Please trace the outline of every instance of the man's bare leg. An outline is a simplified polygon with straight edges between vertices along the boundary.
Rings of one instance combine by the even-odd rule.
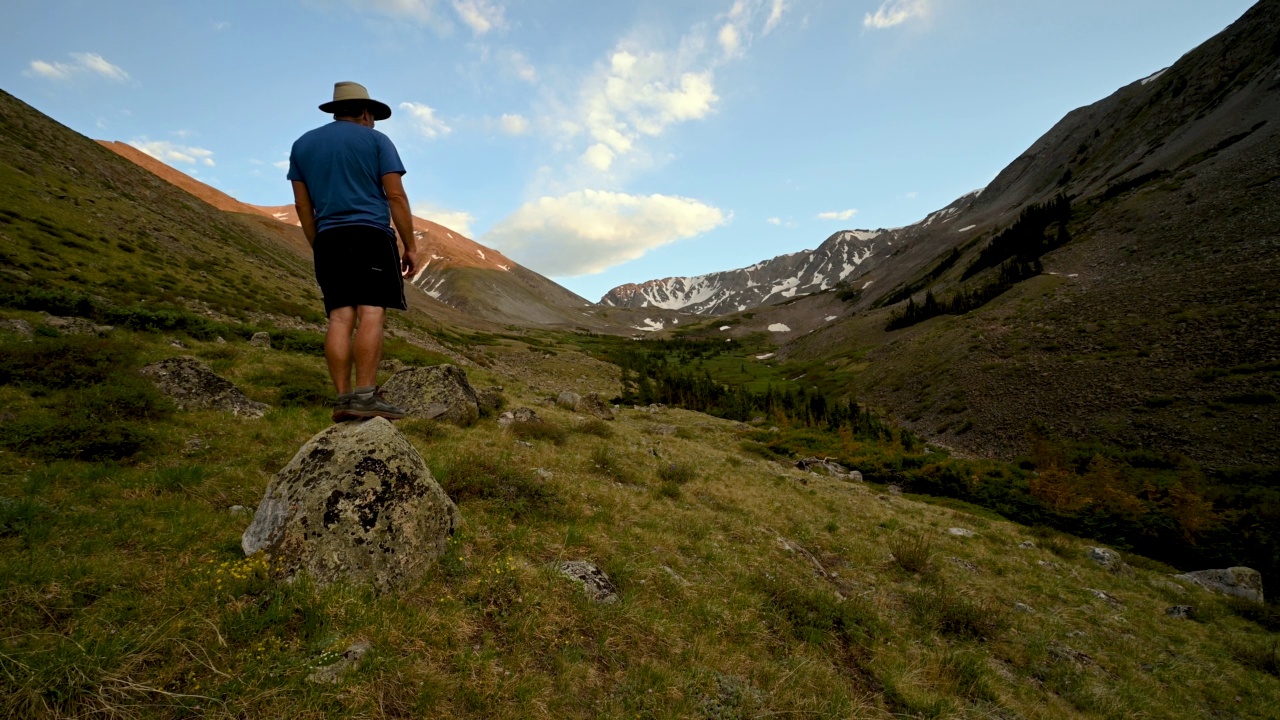
[[[325,341],[325,353],[328,369],[337,393],[341,395],[351,392],[351,374],[353,363],[352,332],[355,326],[357,314],[354,307],[335,308],[330,314]]]
[[[367,388],[376,386],[376,377],[382,354],[384,333],[385,308],[372,306],[359,306],[355,311],[358,318],[358,325],[354,341],[354,360],[357,388]]]

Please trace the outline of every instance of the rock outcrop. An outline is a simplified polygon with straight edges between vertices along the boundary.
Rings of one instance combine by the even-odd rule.
[[[529,423],[537,423],[541,421],[534,410],[526,407],[520,407],[513,410],[502,413],[498,420],[498,425],[504,429],[514,424]]]
[[[238,416],[252,418],[261,418],[270,407],[266,404],[248,399],[233,383],[213,372],[208,366],[196,358],[188,356],[177,356],[156,362],[142,368],[141,373],[152,381],[161,392],[172,398],[179,409],[186,410],[216,409],[226,411]]]
[[[410,417],[445,420],[464,426],[472,425],[479,419],[479,405],[477,396],[462,368],[449,364],[435,366],[407,368],[396,373],[382,386],[384,397],[390,402],[404,409]]]
[[[260,331],[253,334],[248,342],[252,346],[268,349],[272,348],[270,334],[264,331]]]
[[[278,574],[288,578],[303,570],[322,585],[341,580],[368,582],[385,591],[411,585],[446,549],[449,537],[460,522],[458,510],[431,474],[421,456],[388,420],[377,418],[368,421],[336,424],[312,437],[270,483],[251,524],[242,537],[242,548],[247,556],[265,550]]]
[[[1224,569],[1210,569],[1181,574],[1174,577],[1197,585],[1212,592],[1242,598],[1260,603],[1264,602],[1263,584],[1261,573],[1248,567],[1233,567]]]
[[[68,317],[50,316],[45,318],[45,325],[65,334],[97,335],[101,336],[109,334],[115,327],[111,326],[100,326],[87,319],[76,317]]]
[[[562,561],[553,565],[554,569],[563,576],[581,584],[585,593],[591,600],[606,604],[617,603],[618,597],[616,589],[605,573],[594,564],[586,561]]]

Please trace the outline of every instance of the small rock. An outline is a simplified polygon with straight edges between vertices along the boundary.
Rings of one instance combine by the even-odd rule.
[[[221,336],[217,336],[215,340],[215,344],[225,344],[228,342]]]
[[[527,423],[536,423],[541,421],[534,410],[526,407],[521,407],[513,410],[502,413],[498,420],[499,427],[504,429],[514,424]]]
[[[318,668],[308,675],[307,681],[318,684],[336,684],[347,674],[356,668],[362,658],[371,648],[369,644],[361,642],[352,644],[335,662]]]
[[[532,448],[535,446],[531,443],[526,441],[518,440],[517,443],[519,445],[528,448]]]
[[[1057,571],[1061,570],[1061,566],[1054,562],[1050,561],[1037,561],[1037,565],[1046,569],[1054,571]]]
[[[270,335],[266,331],[261,331],[253,334],[249,342],[251,346],[269,349],[272,347]]]
[[[1028,540],[1019,544],[1018,547],[1022,549],[1034,549],[1037,547],[1033,541]]]
[[[184,349],[187,347],[181,340],[177,339],[173,339],[170,341],[170,345],[176,348]]]
[[[597,393],[590,393],[580,398],[573,410],[605,420],[615,420],[615,414],[612,406]]]
[[[553,473],[547,469],[541,468],[536,468],[534,471],[535,475],[540,478],[545,480],[549,480],[553,478]]]
[[[899,486],[895,484],[890,484],[885,488],[889,495],[897,496],[901,496],[903,493],[903,489]]]
[[[781,431],[779,427],[774,426],[770,428],[766,431],[772,434],[779,434]]]
[[[668,566],[664,565],[660,567],[674,580],[679,584],[684,585],[689,585],[689,582]]]
[[[20,319],[7,319],[5,320],[0,320],[0,330],[7,331],[12,333],[24,339],[30,339],[33,335],[33,328],[27,321]]]
[[[581,401],[581,396],[571,391],[562,391],[556,399],[556,404],[564,409],[575,410]]]
[[[408,367],[403,361],[395,358],[385,358],[379,364],[379,370],[393,374]]]
[[[1050,654],[1058,660],[1069,661],[1084,666],[1091,666],[1096,663],[1090,656],[1083,652],[1072,648],[1068,646],[1051,643],[1048,647]]]
[[[252,513],[246,506],[240,505],[233,505],[228,508],[228,512],[232,515],[237,516],[248,514]]]
[[[101,335],[109,334],[114,328],[113,326],[100,326],[87,319],[75,317],[64,317],[50,316],[45,319],[46,325],[66,334]]]
[[[954,536],[961,537],[976,537],[977,533],[968,529],[956,527],[948,528],[948,533]]]
[[[1121,604],[1121,601],[1110,594],[1104,591],[1092,588],[1085,588],[1085,590],[1093,595],[1097,598],[1117,605]]]
[[[140,372],[151,380],[161,392],[172,398],[180,410],[213,409],[227,411],[240,417],[261,418],[270,408],[266,404],[250,400],[233,384],[215,373],[199,359],[187,356],[177,356],[144,366]]]
[[[562,561],[554,564],[553,568],[562,575],[574,581],[581,583],[587,596],[594,601],[606,604],[612,604],[618,602],[618,596],[615,588],[605,573],[592,563],[585,561]]]
[[[1098,547],[1090,547],[1088,550],[1088,557],[1100,566],[1114,573],[1121,572],[1128,567],[1121,558],[1119,554],[1109,549]]]
[[[1194,614],[1194,607],[1187,605],[1177,605],[1166,608],[1165,614],[1173,618],[1188,619],[1192,618]]]
[[[861,472],[856,470],[851,470],[846,477],[847,480],[854,482],[863,482],[864,480],[863,476]]]
[[[1025,613],[1029,614],[1033,614],[1035,612],[1033,608],[1025,604],[1017,601],[1014,605],[1015,610]]]
[[[1225,595],[1240,597],[1260,604],[1264,602],[1262,575],[1257,571],[1247,567],[1232,567],[1224,569],[1211,569],[1176,575],[1175,579],[1191,582],[1209,591]]]
[[[947,559],[954,564],[970,572],[976,573],[980,572],[980,568],[972,562],[958,557],[951,556]]]

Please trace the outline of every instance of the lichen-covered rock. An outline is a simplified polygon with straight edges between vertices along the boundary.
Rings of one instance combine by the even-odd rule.
[[[564,409],[576,411],[578,406],[582,399],[580,395],[571,391],[562,391],[556,399],[556,404]]]
[[[1176,575],[1175,578],[1193,583],[1209,591],[1225,595],[1239,597],[1260,603],[1264,603],[1263,585],[1261,573],[1248,567],[1232,567],[1224,569],[1211,569]]]
[[[615,587],[605,573],[592,563],[585,561],[561,561],[553,565],[554,569],[562,575],[581,584],[588,597],[594,601],[606,604],[617,603],[618,597]]]
[[[513,410],[502,413],[498,420],[499,426],[504,429],[514,424],[542,422],[535,411],[526,407],[520,407]]]
[[[813,474],[823,474],[833,477],[844,479],[852,479],[853,474],[857,473],[857,480],[862,481],[861,472],[851,471],[828,458],[820,458],[815,456],[806,458],[796,461],[795,467]]]
[[[445,551],[449,537],[460,522],[458,510],[431,474],[421,456],[388,420],[376,418],[368,421],[336,424],[312,437],[271,481],[250,525],[242,537],[242,548],[247,555],[266,550],[278,572],[288,578],[303,570],[321,585],[341,580],[368,582],[385,591],[411,584]]]
[[[87,319],[76,317],[67,317],[49,316],[44,320],[47,326],[66,334],[103,335],[110,333],[114,328],[113,326],[100,326]]]
[[[269,333],[264,331],[260,331],[253,334],[248,342],[251,346],[263,348],[267,349],[271,349],[272,345]]]
[[[316,667],[307,677],[307,681],[318,684],[338,684],[352,671],[356,669],[363,658],[372,647],[366,642],[356,642],[349,646],[342,654],[328,653],[321,659],[328,660],[333,660],[333,662]]]
[[[615,414],[612,406],[597,393],[590,393],[585,396],[581,397],[574,408],[575,411],[602,419],[607,420],[615,420]]]
[[[6,331],[14,334],[24,339],[30,339],[34,332],[32,327],[27,321],[20,319],[6,319],[0,321],[0,331]]]
[[[1103,568],[1115,573],[1126,571],[1128,569],[1126,564],[1118,553],[1106,548],[1096,547],[1090,547],[1088,551],[1088,557]]]
[[[491,386],[476,391],[477,402],[481,413],[488,416],[498,413],[505,406],[506,400],[503,387],[497,386]]]
[[[409,416],[414,417],[450,421],[462,426],[468,426],[475,423],[479,417],[478,399],[463,370],[450,363],[436,366],[407,368],[396,373],[382,386],[383,396],[387,401],[404,409]]]
[[[141,373],[152,381],[161,392],[169,396],[180,409],[187,410],[213,409],[226,411],[241,417],[260,418],[271,408],[266,404],[250,400],[231,382],[214,373],[210,368],[197,358],[186,356],[176,356],[142,367]]]

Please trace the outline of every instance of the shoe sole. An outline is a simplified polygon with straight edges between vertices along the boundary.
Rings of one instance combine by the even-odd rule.
[[[377,417],[381,417],[390,420],[399,420],[405,417],[405,413],[396,413],[387,411],[369,410],[371,411],[357,410],[345,410],[346,419],[369,419]]]

